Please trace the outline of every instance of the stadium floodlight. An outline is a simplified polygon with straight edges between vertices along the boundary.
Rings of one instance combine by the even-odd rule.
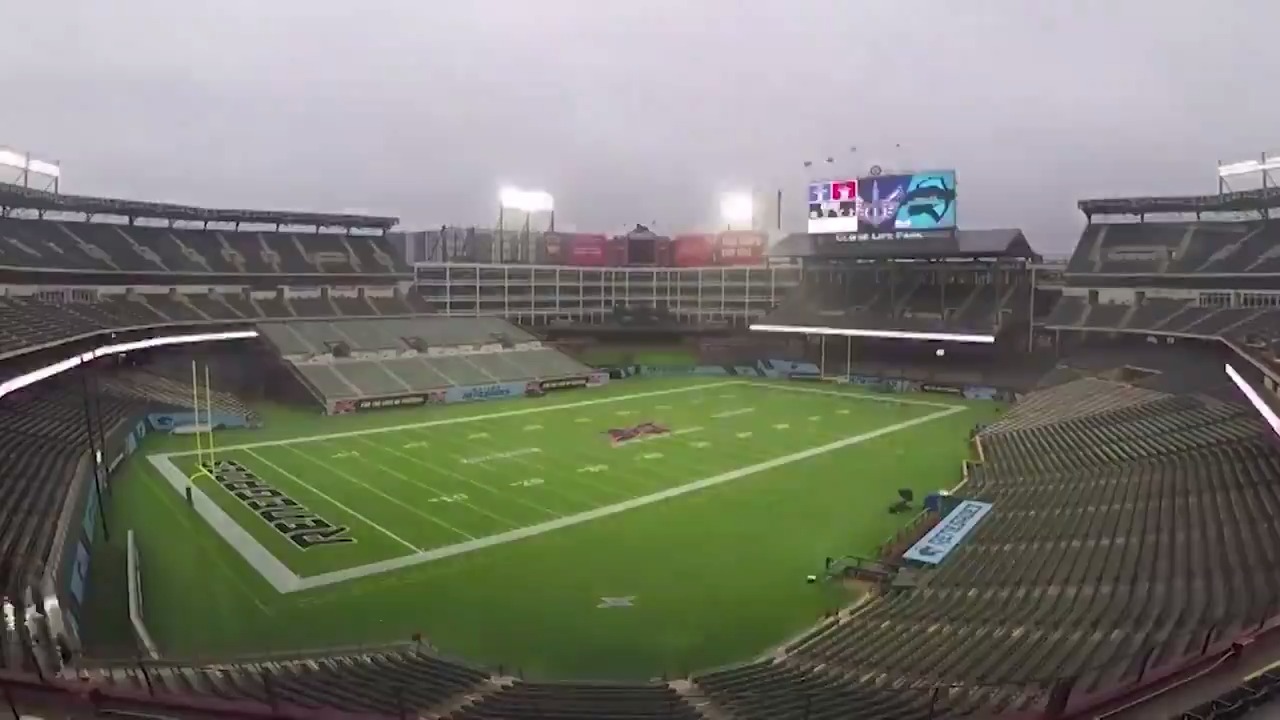
[[[1244,378],[1228,363],[1225,367],[1226,373],[1232,381],[1242,392],[1271,428],[1276,435],[1280,437],[1280,416],[1270,407]]]
[[[549,216],[549,230],[555,231],[555,210],[554,199],[550,193],[540,190],[530,190],[508,186],[502,188],[499,193],[499,209],[497,229],[496,256],[498,262],[529,262],[534,258],[533,219],[535,214],[544,214]],[[509,213],[516,213],[516,220],[523,213],[523,222],[512,223],[515,227],[514,238],[507,235],[508,217]]]
[[[59,163],[31,158],[30,153],[21,152],[5,147],[0,147],[0,169],[10,168],[16,171],[17,178],[0,176],[0,184],[6,183],[17,184],[25,188],[31,188],[36,185],[35,189],[45,191],[51,190],[56,194],[59,190],[61,171]]]
[[[499,193],[500,204],[503,209],[512,210],[528,213],[549,212],[554,211],[554,200],[551,194],[545,191],[535,190],[527,190],[511,187],[505,187]]]
[[[0,148],[0,165],[17,169],[23,172],[29,172],[54,178],[60,177],[60,166],[56,163],[34,159],[28,154],[21,153],[7,148]]]
[[[735,225],[743,225],[752,226],[754,222],[754,200],[751,193],[743,192],[735,192],[722,195],[720,201],[720,214],[723,221],[731,228]]]
[[[1226,178],[1235,176],[1270,172],[1268,171],[1280,170],[1280,157],[1268,157],[1264,155],[1263,159],[1222,164],[1218,166],[1218,178]]]
[[[751,324],[748,329],[753,331],[845,336],[846,337],[866,337],[892,339],[951,342],[975,344],[993,344],[996,339],[994,335],[965,334],[865,329],[836,328],[824,326],[799,326],[764,324]]]

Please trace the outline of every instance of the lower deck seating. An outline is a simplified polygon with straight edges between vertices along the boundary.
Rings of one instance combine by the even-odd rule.
[[[260,326],[265,336],[312,390],[326,402],[422,393],[454,387],[467,387],[500,383],[589,376],[591,369],[559,351],[532,344],[531,334],[496,317],[458,319],[442,318],[403,318],[358,322],[328,321],[303,321],[291,323],[266,323]]]
[[[699,720],[703,716],[667,685],[617,684],[532,683],[518,682],[495,693],[483,696],[476,703],[470,703],[448,715],[449,720]]]
[[[192,408],[191,382],[189,378],[182,380],[143,370],[124,370],[101,379],[101,386],[104,392],[117,397],[133,399],[137,401],[188,409]],[[235,394],[211,389],[206,397],[212,401],[213,412],[228,414],[247,418],[255,413]],[[200,401],[202,408],[207,398],[201,396]]]
[[[902,690],[865,683],[844,674],[787,662],[766,661],[696,677],[696,682],[716,704],[742,720],[847,720],[851,718],[891,718],[895,720],[927,720],[931,718],[929,693],[907,689]]]
[[[85,399],[78,389],[55,387],[20,391],[0,399],[0,595],[18,603],[24,589],[37,581],[53,546],[57,518],[79,469],[87,460],[89,449]],[[100,395],[90,405],[94,418],[101,417],[104,428],[109,430],[139,411],[140,405],[129,400]],[[94,424],[95,439],[100,434]]]
[[[370,712],[402,717],[407,712],[423,712],[471,691],[487,680],[488,676],[482,671],[411,650],[316,658],[306,660],[224,665],[213,668],[159,664],[143,669],[138,667],[102,668],[83,671],[81,677],[89,684],[118,686],[143,692],[150,686],[158,694],[194,694],[226,699],[286,704],[310,709],[333,708],[353,713]]]

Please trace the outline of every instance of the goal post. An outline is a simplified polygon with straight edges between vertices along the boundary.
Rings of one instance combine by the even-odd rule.
[[[214,434],[214,418],[212,400],[211,377],[209,366],[205,365],[201,374],[197,361],[193,360],[191,366],[191,402],[192,406],[191,423],[174,426],[172,433],[177,434],[189,434],[194,436],[195,442],[196,469],[191,477],[207,474],[215,459]],[[203,378],[204,385],[202,393],[200,385]]]

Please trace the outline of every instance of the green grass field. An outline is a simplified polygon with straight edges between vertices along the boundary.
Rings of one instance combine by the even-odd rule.
[[[267,429],[218,433],[216,461],[236,464],[334,526],[353,541],[300,547],[197,466],[190,437],[150,437],[114,480],[108,520],[113,538],[95,548],[86,632],[97,653],[130,644],[124,608],[123,530],[134,529],[141,551],[147,624],[166,656],[213,657],[401,641],[418,631],[447,653],[537,676],[636,678],[697,670],[756,656],[813,624],[824,611],[852,600],[843,587],[805,584],[804,575],[820,572],[824,556],[870,553],[905,521],[885,511],[901,486],[923,493],[957,484],[969,429],[996,413],[995,405],[931,396],[868,395],[835,385],[684,378],[622,381],[601,389],[550,394],[544,398],[325,418],[267,409]],[[283,593],[192,508],[163,472],[187,477],[295,583]],[[668,434],[614,444],[606,431],[650,422],[663,425]]]

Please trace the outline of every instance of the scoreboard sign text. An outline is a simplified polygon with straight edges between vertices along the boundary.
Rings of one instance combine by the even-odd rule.
[[[811,234],[852,233],[858,231],[858,191],[859,181],[854,179],[811,182],[808,189],[808,220],[807,231]]]

